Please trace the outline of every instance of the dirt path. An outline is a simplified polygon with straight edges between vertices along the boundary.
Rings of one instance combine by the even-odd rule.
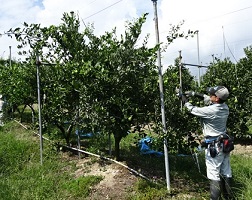
[[[243,155],[252,157],[250,156],[252,156],[252,145],[244,145],[236,144],[234,150],[230,153],[235,154]]]
[[[79,160],[77,165],[78,169],[75,173],[75,177],[90,175],[102,176],[103,180],[99,184],[92,188],[91,196],[86,200],[101,200],[110,199],[123,200],[131,189],[136,181],[137,181],[137,177],[125,168],[117,164],[104,161],[97,162],[91,161],[93,160],[89,158]]]

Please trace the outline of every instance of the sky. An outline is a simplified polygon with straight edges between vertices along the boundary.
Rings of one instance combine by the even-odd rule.
[[[179,56],[179,51],[181,51],[182,59],[183,63],[193,64],[207,66],[212,62],[214,57],[221,59],[228,58],[235,63],[244,56],[244,48],[252,45],[252,0],[247,0],[179,0],[157,0],[158,23],[160,42],[165,45],[167,36],[172,25],[177,25],[184,20],[181,29],[186,32],[190,30],[199,32],[195,37],[186,39],[177,39],[161,54],[161,62],[164,69],[168,66],[174,64],[174,60]],[[139,42],[148,34],[150,34],[148,46],[152,47],[156,44],[156,40],[154,14],[153,0],[17,0],[0,0],[0,35],[0,57],[5,59],[9,58],[22,59],[17,53],[17,43],[14,38],[10,38],[3,34],[11,28],[21,27],[24,22],[29,24],[34,23],[41,24],[41,26],[58,25],[61,21],[64,12],[69,12],[73,11],[78,15],[81,20],[83,29],[84,24],[93,23],[95,28],[95,34],[100,35],[116,27],[118,35],[123,34],[126,21],[130,21],[139,17],[145,13],[149,13],[146,22],[143,27],[142,33]],[[195,78],[205,73],[206,68],[199,69],[188,65],[188,67]]]

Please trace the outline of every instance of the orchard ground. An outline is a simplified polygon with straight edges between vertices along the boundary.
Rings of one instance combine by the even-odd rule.
[[[71,162],[75,162],[77,169],[74,174],[76,178],[82,176],[90,175],[101,176],[103,177],[103,180],[92,188],[91,193],[87,199],[92,200],[100,200],[104,199],[119,200],[123,200],[128,198],[130,192],[132,192],[136,182],[140,177],[134,174],[124,167],[117,164],[113,163],[103,160],[94,161],[92,157],[84,157],[80,159],[79,160],[77,156],[71,157]],[[231,154],[234,154],[251,157],[252,155],[252,145],[243,145],[237,144]],[[193,194],[188,194],[182,193],[184,194],[177,194],[171,197],[173,199],[194,199]],[[173,187],[173,183],[171,181],[171,187]],[[70,157],[67,154],[68,160]],[[206,199],[203,196],[202,199]]]

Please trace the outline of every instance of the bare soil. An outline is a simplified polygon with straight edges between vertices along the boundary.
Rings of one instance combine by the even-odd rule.
[[[78,169],[74,172],[76,177],[89,175],[102,176],[103,180],[97,185],[92,188],[91,193],[87,200],[100,200],[111,199],[122,200],[126,198],[130,190],[132,192],[132,188],[137,180],[137,177],[124,167],[115,163],[108,162],[103,160],[98,162],[94,162],[91,158],[85,158],[78,161],[76,165]]]
[[[237,144],[232,152],[232,154],[237,154],[246,156],[251,157],[252,157],[252,145],[245,145]]]

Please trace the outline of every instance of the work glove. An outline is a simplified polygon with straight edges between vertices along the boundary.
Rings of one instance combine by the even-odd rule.
[[[186,91],[185,94],[187,97],[193,97],[195,94],[195,92],[193,91]]]
[[[185,94],[187,97],[191,97],[195,96],[203,98],[204,96],[204,94],[192,91],[186,91]]]
[[[210,105],[212,103],[210,99],[210,96],[204,94],[203,96],[204,98],[204,104],[206,105]]]

